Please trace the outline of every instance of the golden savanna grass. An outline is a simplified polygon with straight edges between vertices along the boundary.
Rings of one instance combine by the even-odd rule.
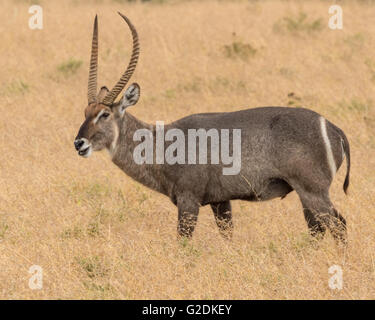
[[[153,1],[148,3],[104,0],[37,1],[44,9],[44,30],[30,30],[28,25],[30,1],[3,0],[0,13],[0,107],[0,298],[7,299],[113,299],[375,299],[375,211],[373,206],[375,157],[375,7],[368,1],[340,1],[344,14],[344,30],[328,29],[330,1]],[[96,153],[89,159],[80,158],[74,150],[73,140],[84,117],[92,25],[95,14],[99,13],[99,85],[112,86],[126,67],[131,49],[131,34],[116,11],[126,14],[138,28],[141,44],[141,58],[132,80],[139,82],[142,88],[141,99],[129,112],[143,120],[153,123],[157,120],[168,122],[193,113],[237,110],[249,107],[272,105],[305,106],[320,113],[345,131],[351,143],[352,164],[350,194],[345,196],[342,189],[346,165],[340,168],[331,189],[331,196],[335,205],[347,220],[349,243],[345,252],[337,247],[329,234],[318,244],[309,238],[299,199],[293,191],[283,200],[256,203],[233,201],[235,232],[233,242],[220,238],[210,207],[202,207],[193,241],[180,243],[176,241],[177,212],[170,200],[130,179],[112,164],[106,152]],[[343,290],[333,290],[328,287],[329,269],[334,264],[343,268]],[[33,264],[43,267],[43,289],[34,291],[29,288],[29,269]]]

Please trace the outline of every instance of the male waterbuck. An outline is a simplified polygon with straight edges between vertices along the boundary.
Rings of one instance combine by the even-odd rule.
[[[147,130],[152,133],[151,148],[157,149],[156,142],[157,126],[142,122],[126,111],[127,107],[137,104],[140,94],[140,86],[135,83],[130,85],[119,102],[114,101],[124,88],[135,70],[139,55],[139,42],[136,30],[128,18],[120,14],[130,28],[133,39],[133,49],[128,67],[112,90],[102,87],[97,94],[98,25],[95,17],[88,85],[88,105],[85,110],[85,120],[80,128],[74,144],[79,156],[88,157],[94,151],[107,149],[113,162],[128,175],[140,183],[169,197],[178,208],[178,236],[191,237],[195,227],[200,206],[209,204],[212,208],[219,231],[224,237],[231,238],[233,226],[230,200],[239,199],[251,201],[264,201],[279,197],[283,198],[292,191],[296,191],[301,201],[305,218],[312,235],[324,234],[327,227],[335,238],[346,243],[346,222],[330,201],[329,188],[336,172],[346,156],[347,171],[343,188],[346,193],[349,183],[350,159],[349,143],[343,131],[314,111],[302,108],[278,107],[262,107],[233,112],[196,114],[188,116],[165,126],[165,130],[176,129],[188,136],[190,130],[230,130],[230,136],[234,135],[233,130],[241,131],[239,144],[229,148],[232,153],[235,146],[240,147],[240,157],[241,167],[236,174],[223,174],[223,168],[228,164],[223,161],[205,164],[145,162],[137,163],[133,155],[140,142],[135,139],[136,131]],[[171,145],[171,141],[163,142],[165,148]],[[212,151],[210,147],[206,156],[212,157]],[[190,151],[185,143],[186,157]]]

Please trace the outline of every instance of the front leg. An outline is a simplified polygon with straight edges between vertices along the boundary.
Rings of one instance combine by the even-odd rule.
[[[178,216],[178,225],[177,229],[179,237],[191,238],[196,225],[199,211],[199,203],[194,197],[190,195],[185,193],[177,198]]]
[[[214,213],[216,223],[222,236],[227,239],[232,239],[233,231],[233,227],[232,212],[231,208],[230,201],[225,201],[223,202],[213,203],[212,202],[211,207]]]

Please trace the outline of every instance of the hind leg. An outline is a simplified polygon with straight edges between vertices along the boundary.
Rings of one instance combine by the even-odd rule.
[[[332,232],[334,237],[340,242],[344,244],[347,244],[347,234],[346,221],[344,217],[333,207],[332,208],[333,212],[332,214],[336,223],[334,231]]]
[[[231,208],[230,201],[225,201],[223,202],[213,203],[212,202],[211,207],[214,213],[216,223],[219,229],[220,234],[225,238],[227,239],[231,239],[233,234],[233,228],[232,213]]]
[[[333,206],[328,195],[328,190],[323,192],[309,192],[305,190],[297,189],[297,192],[301,200],[305,216],[310,232],[314,236],[323,235],[327,227],[337,242],[346,243],[347,236],[346,227],[346,221]]]
[[[318,218],[318,215],[313,211],[306,206],[303,205],[303,209],[304,215],[306,221],[311,235],[316,238],[323,238],[324,235],[326,231],[326,228]]]

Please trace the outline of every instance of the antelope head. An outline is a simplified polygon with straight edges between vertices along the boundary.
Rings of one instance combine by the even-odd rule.
[[[88,104],[85,110],[85,119],[79,130],[78,134],[74,142],[74,146],[80,156],[89,157],[93,151],[98,151],[106,148],[110,150],[114,148],[119,134],[119,123],[123,118],[126,108],[137,103],[140,93],[140,86],[136,83],[131,84],[125,92],[122,98],[117,102],[114,101],[124,88],[135,70],[139,55],[139,42],[137,33],[135,28],[127,17],[119,13],[131,30],[133,41],[133,49],[129,64],[126,70],[110,92],[106,87],[102,87],[97,94],[98,45],[98,27],[97,16],[95,17],[93,33],[88,85]]]

